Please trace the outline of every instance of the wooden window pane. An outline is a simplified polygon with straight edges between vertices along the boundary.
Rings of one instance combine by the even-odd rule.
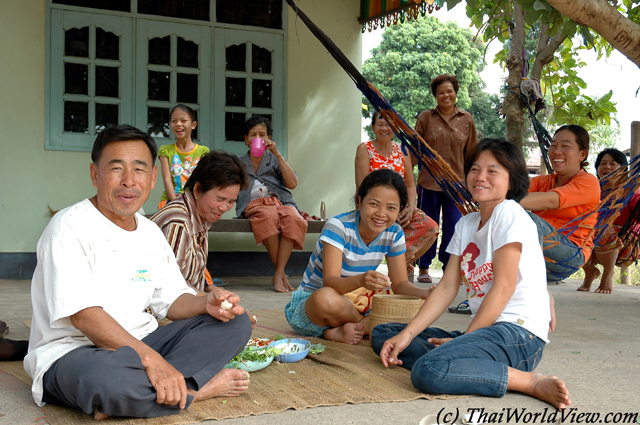
[[[166,72],[148,71],[148,100],[161,100],[170,101],[170,73]]]
[[[180,103],[198,103],[198,74],[191,74],[177,73],[177,101]]]
[[[64,64],[65,72],[65,94],[77,94],[88,95],[88,65],[69,63],[68,62]]]
[[[107,128],[118,124],[119,120],[119,105],[103,104],[98,103],[96,106],[96,133],[100,133],[102,131]]]
[[[65,31],[65,56],[83,57],[86,58],[89,56],[89,27],[84,27],[82,28],[72,28]]]
[[[97,58],[102,59],[119,60],[119,37],[114,33],[105,31],[98,27],[96,30],[96,54]]]
[[[165,108],[149,107],[148,110],[148,132],[154,137],[164,137],[168,138],[171,133],[169,121],[170,121],[170,110]]]
[[[88,103],[84,102],[70,102],[68,101],[64,103],[64,132],[84,133],[88,133]]]
[[[181,67],[198,68],[199,66],[199,47],[196,43],[186,40],[181,37],[178,37],[177,42],[177,65]]]
[[[245,106],[246,92],[246,80],[243,78],[230,78],[229,76],[226,80],[226,106]]]
[[[172,0],[138,0],[138,12],[140,13],[161,16],[206,21],[210,20],[209,12],[210,10],[210,0],[184,0],[180,1]]]
[[[282,12],[283,0],[216,0],[216,16],[218,22],[232,24],[256,26],[275,29],[282,29]]]
[[[270,80],[252,80],[252,107],[268,108],[272,108],[272,85]]]
[[[244,141],[244,123],[246,119],[244,113],[237,113],[227,112],[225,115],[225,139],[235,141]]]
[[[271,74],[272,66],[272,55],[270,51],[255,45],[252,45],[252,72],[257,73]]]
[[[235,71],[246,71],[246,44],[242,44],[240,45],[233,45],[226,48],[226,70]]]
[[[170,65],[170,54],[171,50],[170,43],[170,35],[162,38],[154,38],[149,40],[148,45],[149,64],[166,65]]]
[[[117,98],[119,97],[119,69],[115,67],[96,66],[95,92],[97,96],[101,96]]]
[[[52,3],[56,4],[60,4],[83,7],[116,11],[131,12],[130,0],[53,0]]]

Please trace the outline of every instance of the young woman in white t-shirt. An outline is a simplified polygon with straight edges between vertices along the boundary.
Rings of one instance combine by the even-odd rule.
[[[451,256],[443,277],[416,317],[408,324],[386,324],[375,327],[371,334],[372,348],[379,354],[384,365],[402,365],[411,370],[412,384],[422,392],[438,394],[470,394],[501,397],[509,390],[526,393],[562,409],[570,404],[569,394],[563,381],[553,376],[545,376],[532,372],[541,359],[548,333],[556,324],[547,287],[544,260],[535,225],[523,208],[517,202],[528,193],[528,177],[524,158],[519,148],[503,139],[485,139],[467,155],[464,166],[467,185],[481,212],[467,215],[459,221],[447,250]],[[465,332],[455,331],[451,332],[429,327],[447,308],[457,295],[462,280],[465,285],[472,313],[470,323]]]

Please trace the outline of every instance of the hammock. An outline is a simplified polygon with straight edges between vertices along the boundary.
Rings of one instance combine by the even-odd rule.
[[[295,5],[293,0],[286,0],[287,4],[294,10],[296,14],[323,45],[355,83],[357,87],[387,122],[401,142],[402,149],[405,154],[410,153],[415,156],[447,195],[456,205],[463,215],[478,210],[476,205],[463,182],[451,169],[447,162],[442,159],[406,122],[394,109],[376,88],[368,82],[356,68],[325,33],[321,30]]]
[[[600,185],[607,188],[602,191],[601,201],[597,206],[577,217],[543,238],[545,251],[559,244],[566,239],[579,228],[589,228],[590,232],[586,240],[593,238],[594,246],[598,244],[606,228],[611,226],[622,210],[628,203],[640,186],[640,154],[629,161],[628,170],[624,165],[600,180]],[[638,236],[633,231],[637,224],[640,211],[639,207],[634,209],[635,214],[631,215],[619,233],[625,243],[631,252],[620,261],[628,261],[633,252],[638,252]],[[561,280],[567,278],[578,270],[569,264],[581,251],[577,250],[571,257],[561,261],[557,261],[545,256],[545,261],[552,264],[556,264],[560,270],[552,273],[547,269],[551,275]],[[585,223],[593,214],[598,214],[596,224],[592,227]],[[552,239],[560,234],[560,241]]]
[[[399,139],[404,153],[410,153],[418,159],[441,188],[454,202],[463,215],[479,210],[476,204],[473,200],[465,185],[449,166],[406,122],[394,109],[376,88],[369,83],[326,34],[315,25],[295,4],[293,0],[285,0],[295,12],[298,19],[299,17],[355,83],[357,87],[386,121]],[[590,210],[551,233],[544,238],[544,249],[548,249],[562,242],[552,240],[553,236],[560,235],[561,240],[565,239],[577,229],[586,227],[590,228],[589,238],[594,237],[594,244],[599,240],[603,229],[612,223],[640,185],[640,155],[630,162],[631,178],[624,172],[619,170],[607,176],[607,181],[615,181],[618,186],[606,191],[599,206]],[[546,262],[557,264],[564,270],[556,274],[558,278],[563,279],[578,271],[567,264],[580,253],[578,249],[571,258],[558,262],[545,256]],[[545,134],[542,145],[548,150],[551,138],[532,112],[536,134]],[[598,213],[598,221],[592,228],[585,223],[593,213]],[[552,169],[546,156],[547,168]],[[619,180],[613,180],[616,175]]]

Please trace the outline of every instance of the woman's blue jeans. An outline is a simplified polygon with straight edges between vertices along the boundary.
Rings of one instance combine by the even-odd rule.
[[[526,372],[533,371],[542,358],[545,342],[522,327],[509,323],[498,323],[491,326],[479,329],[469,334],[463,334],[458,331],[449,332],[438,328],[427,328],[412,341],[398,357],[403,362],[403,366],[411,371],[411,381],[415,388],[422,392],[432,394],[477,395],[500,397],[504,396],[508,382],[508,366]],[[371,346],[378,356],[385,341],[396,335],[405,328],[405,324],[392,323],[375,326],[371,334]],[[455,338],[438,347],[426,342],[431,338]]]
[[[546,239],[543,243],[543,239],[556,230],[554,227],[545,220],[533,213],[529,212],[530,216],[536,225],[540,243],[543,247],[547,272],[547,280],[551,282],[558,281],[567,278],[579,270],[585,262],[584,254],[582,252],[581,248],[574,243],[565,235],[559,232],[552,237]]]

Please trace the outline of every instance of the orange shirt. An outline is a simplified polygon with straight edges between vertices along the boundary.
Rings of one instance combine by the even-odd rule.
[[[587,211],[596,208],[600,202],[600,187],[598,178],[581,169],[575,176],[562,186],[555,187],[557,178],[556,173],[533,177],[530,181],[529,192],[543,192],[554,191],[560,196],[560,208],[532,212],[545,220],[555,228],[558,229]],[[581,248],[585,259],[589,258],[593,244],[593,238],[587,239],[591,229],[586,227],[578,227],[569,235],[567,230],[562,232],[574,243]],[[593,227],[597,221],[597,211],[581,224]]]

